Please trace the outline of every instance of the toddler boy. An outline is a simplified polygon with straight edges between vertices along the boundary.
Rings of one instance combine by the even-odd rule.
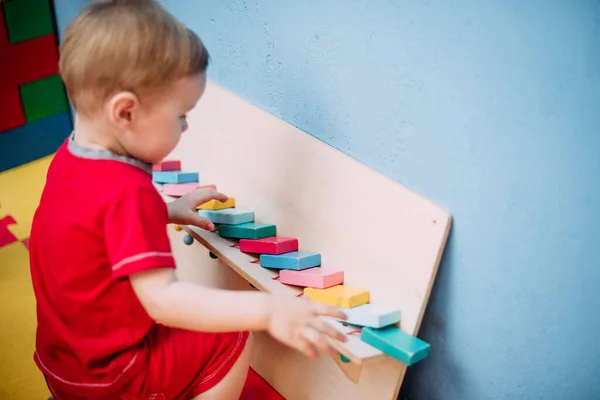
[[[33,223],[30,239],[31,272],[37,303],[38,325],[34,358],[55,399],[234,399],[239,397],[248,371],[251,331],[268,331],[273,337],[313,358],[319,349],[335,356],[334,350],[327,344],[326,335],[345,342],[345,338],[317,316],[345,317],[335,308],[292,297],[281,297],[253,291],[225,291],[176,280],[175,265],[166,229],[168,223],[193,224],[211,230],[215,227],[194,212],[197,205],[212,199],[224,200],[228,197],[213,190],[200,190],[166,205],[151,182],[151,166],[161,161],[174,149],[187,126],[186,115],[204,93],[209,56],[200,39],[153,0],[115,0],[94,2],[70,24],[60,48],[60,72],[76,112],[74,132],[58,150],[48,170],[47,181]]]

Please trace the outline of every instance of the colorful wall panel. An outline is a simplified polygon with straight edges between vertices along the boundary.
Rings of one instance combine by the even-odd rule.
[[[10,169],[52,153],[57,149],[72,130],[72,122],[66,92],[62,81],[58,73],[58,54],[56,29],[52,7],[50,0],[9,0],[1,2],[0,11],[0,171]]]

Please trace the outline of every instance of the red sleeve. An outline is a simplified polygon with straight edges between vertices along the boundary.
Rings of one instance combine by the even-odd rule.
[[[168,216],[167,206],[160,196],[157,191],[147,188],[138,188],[125,191],[109,206],[104,219],[104,232],[108,255],[115,278],[124,277],[137,272],[154,268],[175,268],[175,261],[171,250],[171,246],[167,232]]]

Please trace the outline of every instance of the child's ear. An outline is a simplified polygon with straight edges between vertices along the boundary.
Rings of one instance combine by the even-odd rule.
[[[131,123],[139,105],[138,99],[136,95],[130,92],[120,92],[111,97],[108,103],[108,116],[110,121],[114,124],[122,128],[126,128]]]

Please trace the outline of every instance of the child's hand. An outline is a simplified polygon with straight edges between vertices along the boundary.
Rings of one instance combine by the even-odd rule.
[[[285,344],[300,351],[309,357],[314,359],[318,358],[317,348],[332,356],[337,356],[337,351],[326,341],[326,336],[345,342],[347,338],[344,334],[338,331],[317,315],[329,316],[346,320],[346,315],[336,308],[323,304],[287,296],[280,296],[273,301],[268,327],[268,331],[271,336]]]
[[[214,199],[224,202],[229,197],[210,188],[202,189],[196,190],[183,196],[178,199],[168,203],[168,210],[169,222],[172,223],[182,225],[194,225],[206,230],[213,231],[215,228],[213,223],[206,219],[199,216],[196,209],[199,205]]]

